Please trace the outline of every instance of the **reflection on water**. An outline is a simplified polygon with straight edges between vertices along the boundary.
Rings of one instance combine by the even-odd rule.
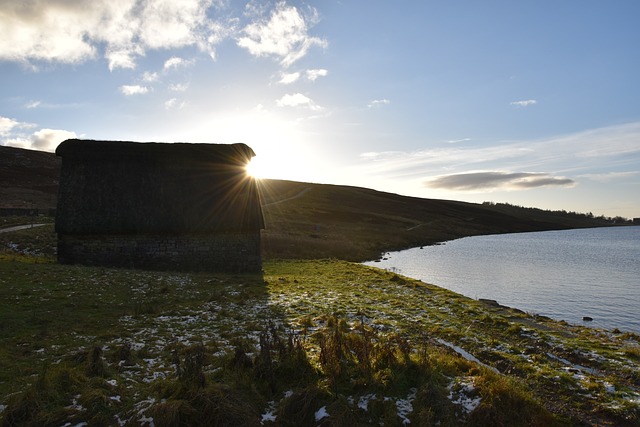
[[[640,227],[608,227],[602,228],[471,237],[448,242],[442,245],[428,246],[388,254],[383,260],[365,264],[387,269],[394,269],[401,274],[441,286],[470,297],[494,299],[502,304],[576,324],[583,323],[583,316],[592,317],[593,321],[585,324],[609,329],[616,328],[640,333]]]

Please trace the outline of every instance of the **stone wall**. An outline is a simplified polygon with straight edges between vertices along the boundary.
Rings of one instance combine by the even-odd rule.
[[[59,235],[58,244],[58,262],[65,264],[79,264],[97,266],[179,271],[207,271],[260,273],[262,268],[260,253],[260,232],[251,233],[222,233],[218,234],[202,233],[176,234],[138,234],[116,235]]]

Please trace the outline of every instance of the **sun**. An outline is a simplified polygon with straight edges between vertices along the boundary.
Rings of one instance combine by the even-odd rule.
[[[269,173],[268,166],[260,157],[256,156],[247,164],[246,169],[247,174],[252,177],[258,179],[266,178]]]

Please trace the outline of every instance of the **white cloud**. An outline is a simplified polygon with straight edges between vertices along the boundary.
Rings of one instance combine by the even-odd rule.
[[[527,100],[524,100],[514,101],[509,104],[512,105],[519,107],[526,107],[537,104],[537,100],[531,99]]]
[[[120,89],[121,93],[127,96],[142,94],[144,94],[148,93],[150,89],[148,87],[139,85],[124,85],[120,87]]]
[[[109,65],[109,69],[112,71],[117,68],[132,69],[136,68],[136,56],[142,56],[144,53],[143,49],[139,48],[132,48],[128,50],[116,50],[116,51],[109,49],[105,52],[105,57],[108,61]]]
[[[110,70],[135,68],[138,60],[150,51],[193,47],[215,59],[217,46],[225,40],[232,39],[255,56],[272,56],[278,58],[285,67],[304,57],[313,46],[327,46],[326,40],[309,35],[309,28],[319,20],[316,10],[310,7],[302,14],[300,9],[281,1],[274,4],[265,2],[260,8],[253,2],[248,4],[243,18],[235,16],[230,2],[214,0],[3,0],[0,10],[0,60],[19,62],[36,70],[40,61],[75,64],[102,57],[106,59]]]
[[[0,136],[4,136],[9,135],[12,130],[17,126],[20,124],[15,120],[10,118],[0,116]]]
[[[155,82],[159,80],[159,74],[156,72],[148,72],[148,71],[143,73],[142,79],[144,82],[148,82],[150,83]]]
[[[169,90],[173,91],[174,92],[184,92],[188,89],[189,85],[188,83],[174,83],[176,84],[171,84],[168,86]]]
[[[324,77],[328,75],[328,70],[324,69],[310,69],[306,71],[306,76],[308,80],[313,81],[314,81],[320,77]]]
[[[318,106],[315,102],[306,96],[300,93],[293,94],[287,94],[275,102],[280,107],[301,107],[308,108],[312,110],[317,111],[322,109],[322,107]]]
[[[175,68],[187,66],[193,64],[193,60],[186,60],[182,58],[178,57],[172,57],[166,61],[165,62],[163,68],[166,71]]]
[[[57,146],[59,144],[66,139],[77,138],[76,133],[64,130],[50,129],[41,129],[33,134],[30,139],[30,147],[37,150],[46,151],[53,151]]]
[[[72,2],[35,0],[30,2],[26,2],[19,0],[5,0],[0,8],[0,27],[2,34],[0,41],[0,59],[21,62],[25,62],[31,59],[72,63],[80,62],[95,56],[96,50],[94,46],[86,40],[88,28],[82,22],[82,17],[87,17],[86,8],[79,2]]]
[[[361,153],[359,157],[376,161],[377,160],[385,160],[389,159],[393,157],[401,156],[405,156],[407,152],[397,151],[386,151],[384,152],[369,152]]]
[[[461,138],[463,139],[448,140],[447,143],[452,144],[456,144],[471,141],[471,138]]]
[[[164,105],[165,109],[169,110],[174,109],[181,109],[185,107],[186,103],[187,102],[183,101],[179,102],[177,98],[172,98],[166,101],[165,101]]]
[[[118,68],[135,68],[137,57],[144,56],[147,50],[176,48],[194,46],[214,56],[216,45],[229,35],[229,22],[217,22],[206,16],[214,0],[94,0],[90,1],[72,0],[4,0],[0,12],[0,59],[29,64],[34,61],[43,61],[67,63],[78,63],[98,57],[101,50],[111,70]]]
[[[278,83],[285,84],[289,84],[293,83],[299,79],[301,74],[299,72],[295,72],[293,73],[282,73],[280,82]]]
[[[455,191],[483,191],[506,190],[523,190],[540,187],[554,186],[557,187],[571,187],[575,185],[575,181],[566,177],[556,176],[546,173],[516,172],[494,171],[482,171],[438,176],[425,181],[424,185],[431,188]]]
[[[626,179],[640,176],[640,171],[629,171],[625,172],[614,172],[594,174],[588,174],[580,175],[581,178],[586,178],[594,181],[603,182],[609,182],[622,179]]]
[[[54,151],[57,146],[64,140],[77,137],[76,133],[63,130],[51,129],[42,129],[30,135],[17,135],[2,141],[2,145],[28,149],[32,149],[42,151]]]
[[[0,117],[0,145],[10,146],[43,151],[53,151],[58,144],[64,140],[77,137],[76,133],[64,130],[44,128],[34,132],[31,131],[36,125],[1,116]]]
[[[258,57],[269,56],[279,58],[282,65],[287,67],[306,55],[309,50],[315,46],[326,47],[327,41],[317,37],[313,37],[308,34],[308,20],[312,23],[317,16],[314,9],[312,19],[306,19],[296,7],[287,5],[283,2],[279,2],[271,13],[268,19],[261,19],[244,27],[242,31],[243,36],[238,38],[237,42],[238,46],[245,48],[253,55]]]
[[[40,107],[42,104],[42,102],[38,100],[34,101],[32,101],[28,102],[25,106],[25,108],[30,109],[34,109]]]
[[[384,105],[388,105],[391,103],[390,100],[386,99],[375,99],[377,100],[373,100],[367,105],[369,109],[370,108],[379,107]]]

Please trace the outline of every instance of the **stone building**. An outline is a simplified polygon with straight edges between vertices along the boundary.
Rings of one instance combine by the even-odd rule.
[[[62,142],[55,151],[62,159],[56,226],[58,237],[58,261],[62,263],[163,270],[192,271],[261,272],[260,231],[264,224],[256,181],[246,174],[245,167],[255,154],[252,149],[243,144],[138,143],[134,142],[82,140],[73,139]]]

